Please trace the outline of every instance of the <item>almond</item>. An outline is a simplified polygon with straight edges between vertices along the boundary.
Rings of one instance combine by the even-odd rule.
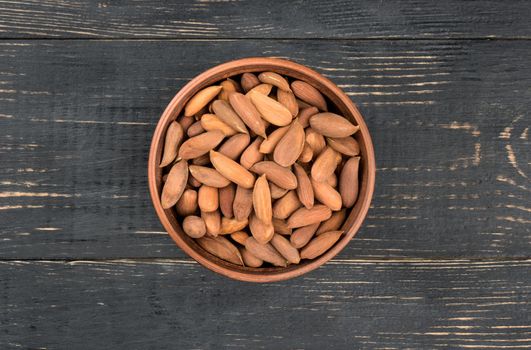
[[[263,160],[263,154],[259,152],[259,148],[263,140],[261,137],[258,137],[245,149],[240,158],[240,163],[244,168],[248,169],[252,167],[256,163]]]
[[[272,213],[271,196],[269,187],[267,179],[265,174],[262,175],[255,181],[253,193],[253,205],[254,211],[258,219],[259,219],[265,223],[271,223],[272,217]]]
[[[328,146],[317,158],[313,164],[311,170],[311,177],[319,182],[325,182],[334,172],[337,166],[336,158],[337,152]]]
[[[201,211],[201,216],[205,223],[207,235],[215,237],[222,233],[221,232],[221,216],[219,211],[217,210],[211,212],[207,212]]]
[[[188,185],[195,188],[199,188],[202,184],[198,181],[192,176],[189,176],[188,179]]]
[[[298,186],[296,190],[300,202],[308,209],[314,206],[314,194],[312,184],[309,177],[304,169],[298,164],[294,164],[295,174],[297,178]]]
[[[332,247],[339,239],[344,231],[329,231],[322,234],[313,239],[302,249],[301,254],[301,259],[313,259],[321,255]]]
[[[287,167],[291,166],[299,157],[303,150],[305,143],[305,133],[297,118],[291,124],[288,130],[280,140],[276,146],[273,153],[273,158],[276,163],[282,166]]]
[[[327,220],[321,223],[316,233],[316,235],[320,235],[320,234],[325,232],[338,230],[342,225],[345,220],[346,216],[346,210],[344,207],[344,209],[334,212],[331,217]]]
[[[313,224],[309,225],[298,228],[293,232],[290,238],[290,243],[291,241],[292,246],[298,249],[303,247],[311,240],[320,224],[318,222]]]
[[[289,227],[294,228],[310,225],[315,223],[319,223],[328,219],[329,219],[332,213],[330,209],[326,206],[321,204],[316,204],[310,209],[303,207],[296,210],[289,218],[287,222]]]
[[[235,111],[245,124],[254,132],[258,135],[264,138],[266,137],[265,130],[266,128],[264,122],[261,117],[260,112],[256,108],[249,98],[244,95],[240,93],[233,93],[229,95],[229,100],[230,104]]]
[[[277,199],[282,197],[290,190],[282,188],[278,186],[272,182],[269,182],[269,184],[271,196],[272,199]]]
[[[298,159],[299,162],[303,163],[307,163],[311,161],[313,157],[313,151],[309,144],[305,141],[304,147]]]
[[[176,212],[181,216],[187,216],[192,214],[196,212],[198,206],[197,201],[197,192],[192,189],[186,189],[183,193],[181,197],[176,204]]]
[[[192,164],[195,165],[200,166],[204,166],[210,164],[210,158],[208,153],[206,153],[196,158],[192,159]]]
[[[237,133],[236,130],[231,127],[223,121],[216,115],[207,113],[202,116],[200,122],[203,129],[209,131],[213,131],[217,130],[222,132],[226,136],[231,136]]]
[[[196,180],[205,185],[218,188],[227,187],[231,182],[223,176],[217,171],[214,169],[202,166],[190,165],[189,168],[190,173]]]
[[[261,244],[253,237],[249,237],[245,243],[245,247],[250,253],[256,257],[272,264],[276,266],[283,267],[287,266],[286,260],[279,254],[271,244]]]
[[[233,129],[241,133],[249,133],[244,123],[228,102],[223,100],[215,100],[212,104],[212,108],[216,116]]]
[[[163,154],[163,156],[159,167],[163,167],[168,165],[176,158],[179,146],[183,139],[184,133],[182,126],[178,122],[174,121],[168,126],[166,133]]]
[[[181,160],[172,166],[162,190],[161,201],[162,207],[165,209],[171,208],[174,204],[175,205],[182,195],[186,187],[188,179],[188,166],[186,160]]]
[[[231,218],[233,217],[233,203],[235,195],[235,184],[230,184],[227,186],[219,189],[219,205],[222,213],[224,217]]]
[[[290,127],[288,126],[284,126],[286,127],[281,127],[274,130],[261,144],[259,148],[260,153],[267,154],[273,152],[276,146],[285,134],[286,134]]]
[[[206,130],[202,127],[201,122],[202,121],[196,121],[188,128],[187,132],[187,136],[189,137],[193,137],[198,135],[204,132]]]
[[[290,111],[285,107],[281,104],[275,100],[269,97],[254,91],[251,91],[249,94],[250,99],[263,118],[269,122],[274,125],[281,126],[286,126],[291,122],[292,118]]]
[[[247,92],[253,88],[254,87],[260,84],[260,82],[256,76],[254,74],[250,73],[244,73],[242,75],[240,83],[244,91]]]
[[[342,116],[329,112],[314,114],[310,119],[310,124],[313,129],[322,135],[327,137],[340,138],[349,136],[353,134],[359,130],[359,126],[354,125]]]
[[[291,91],[288,81],[283,77],[277,73],[273,72],[263,72],[259,74],[258,79],[263,83],[270,84],[277,87],[278,88],[287,91]]]
[[[225,177],[231,181],[243,187],[248,188],[252,188],[254,184],[255,178],[249,171],[231,159],[220,153],[215,151],[211,150],[210,155],[211,162],[216,169]]]
[[[287,168],[281,166],[271,161],[263,161],[257,163],[250,168],[251,171],[260,175],[266,174],[268,181],[272,182],[281,187],[285,189],[295,189],[297,186],[297,180],[294,174]]]
[[[249,238],[249,236],[246,232],[242,231],[237,231],[235,232],[230,234],[230,237],[235,241],[240,244],[244,245],[247,238]]]
[[[220,83],[220,85],[222,89],[218,97],[219,97],[220,100],[228,101],[228,96],[231,94],[229,93],[238,92],[240,88],[236,82],[229,78],[229,79],[226,80]]]
[[[190,215],[185,217],[182,224],[183,231],[189,236],[193,238],[198,238],[204,236],[206,233],[206,228],[205,223],[202,218],[194,215]]]
[[[189,116],[182,116],[180,120],[179,119],[179,124],[182,126],[183,130],[183,136],[187,131],[187,130],[195,121],[195,119],[193,117]]]
[[[341,194],[343,205],[348,208],[352,207],[356,201],[358,194],[359,182],[358,178],[360,157],[353,157],[347,160],[342,169],[339,180],[339,190]]]
[[[327,105],[325,100],[322,94],[315,88],[311,85],[302,81],[299,80],[292,82],[291,87],[294,93],[298,98],[307,103],[318,108],[323,111],[327,111]]]
[[[314,107],[309,104],[297,98],[296,100],[299,107],[299,109]]]
[[[319,111],[317,108],[312,106],[313,107],[304,108],[300,109],[298,115],[296,116],[300,119],[299,120],[304,129],[305,128],[309,126],[309,121],[310,117],[318,113]]]
[[[318,201],[327,206],[333,211],[337,211],[341,209],[342,205],[342,199],[340,194],[331,186],[325,182],[318,182],[312,178],[311,181],[315,197]]]
[[[293,191],[289,191],[286,195],[276,201],[273,206],[273,217],[280,219],[286,219],[296,210],[302,205],[298,198],[297,194]]]
[[[223,237],[209,237],[205,236],[197,239],[196,241],[204,250],[217,257],[221,259],[232,263],[238,265],[243,265],[243,260],[240,253],[236,247],[229,241]]]
[[[296,99],[294,95],[291,91],[286,91],[278,88],[277,93],[277,98],[278,102],[285,106],[291,113],[293,117],[297,116],[299,109]]]
[[[207,212],[211,212],[217,210],[219,206],[219,194],[217,188],[205,185],[202,185],[198,191],[198,204],[201,211]]]
[[[338,138],[332,138],[328,137],[327,142],[329,146],[338,152],[344,154],[348,156],[354,156],[358,155],[360,150],[358,142],[354,138],[349,136],[350,137]]]
[[[240,231],[246,227],[248,225],[249,221],[246,219],[242,220],[238,220],[234,218],[229,218],[223,217],[221,220],[221,234],[230,234],[235,232]]]
[[[186,105],[184,115],[187,116],[192,116],[201,110],[205,106],[213,99],[218,95],[222,88],[221,86],[210,86],[200,91],[190,99]]]
[[[313,155],[316,157],[324,150],[326,146],[326,142],[324,137],[311,128],[307,128],[305,134],[306,132],[306,142],[309,144],[313,151]]]
[[[271,245],[289,262],[293,264],[297,264],[300,262],[300,258],[298,250],[292,246],[288,240],[279,234],[275,234],[271,240]]]
[[[267,84],[263,83],[256,86],[246,93],[246,96],[249,96],[250,93],[254,91],[264,95],[267,96],[269,95],[271,91],[273,86],[271,84]]]
[[[217,131],[209,131],[194,137],[190,138],[183,143],[179,149],[178,158],[187,159],[192,159],[200,156],[207,153],[221,143],[225,135],[220,131],[216,130]]]
[[[219,148],[219,153],[220,153],[235,161],[239,158],[243,151],[246,149],[250,142],[250,136],[247,134],[236,134],[225,141]]]
[[[252,235],[260,244],[265,244],[270,241],[274,233],[274,227],[272,222],[267,223],[262,221],[257,217],[255,213],[252,213],[249,219],[249,228]]]
[[[333,187],[333,188],[337,187],[338,180],[336,175],[334,172],[326,181],[326,183]]]
[[[245,266],[252,267],[259,267],[263,265],[263,260],[256,257],[248,251],[245,247],[241,247],[240,250]]]
[[[288,226],[286,221],[281,219],[275,218],[273,218],[272,223],[273,223],[274,231],[277,233],[284,235],[291,235],[292,233],[292,229]]]
[[[241,220],[246,220],[249,216],[252,210],[253,206],[253,201],[252,190],[239,186],[237,187],[233,204],[233,209],[234,217],[238,220],[243,221]]]

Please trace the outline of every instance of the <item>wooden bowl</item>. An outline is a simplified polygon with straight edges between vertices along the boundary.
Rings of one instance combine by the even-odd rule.
[[[373,146],[368,129],[360,113],[348,96],[331,81],[309,68],[293,62],[281,59],[256,57],[231,61],[212,68],[195,77],[179,91],[166,108],[161,117],[153,135],[148,164],[148,176],[150,192],[153,204],[162,224],[177,245],[195,260],[210,270],[234,279],[253,282],[270,282],[290,279],[312,271],[332,258],[342,250],[356,234],[366,215],[372,198],[375,180],[375,162]],[[361,127],[355,135],[360,147],[361,160],[359,193],[357,201],[346,220],[342,228],[345,232],[341,239],[328,251],[316,259],[285,267],[250,268],[237,266],[220,259],[203,250],[195,241],[183,232],[174,209],[164,210],[161,205],[162,169],[158,167],[162,155],[165,132],[170,123],[178,117],[189,99],[200,90],[229,77],[247,72],[260,72],[271,71],[310,83],[320,91],[335,107],[331,108]]]

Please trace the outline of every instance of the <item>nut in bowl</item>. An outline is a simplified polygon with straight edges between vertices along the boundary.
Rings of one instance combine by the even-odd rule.
[[[271,58],[248,58],[229,62],[215,67],[199,75],[182,88],[166,108],[154,133],[148,165],[149,187],[155,209],[164,227],[179,247],[204,266],[227,277],[252,282],[269,282],[293,278],[319,267],[340,252],[355,235],[367,213],[373,193],[375,177],[374,151],[369,133],[361,115],[350,99],[332,82],[311,69],[290,61]]]

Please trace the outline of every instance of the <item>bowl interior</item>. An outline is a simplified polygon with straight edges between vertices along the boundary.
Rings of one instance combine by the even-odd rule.
[[[160,119],[153,137],[148,166],[150,192],[156,212],[165,228],[180,248],[197,261],[209,269],[235,279],[257,282],[267,282],[288,279],[303,274],[316,268],[329,260],[345,247],[356,233],[365,217],[369,207],[373,192],[375,175],[375,164],[373,147],[369,133],[362,116],[352,102],[336,85],[313,70],[290,61],[270,58],[248,58],[222,64],[204,72],[195,78],[182,88],[169,104]],[[159,202],[162,185],[162,169],[158,167],[162,154],[165,132],[170,123],[179,116],[187,101],[200,90],[227,78],[247,72],[260,72],[263,71],[273,71],[292,78],[305,81],[317,88],[326,98],[331,111],[338,113],[360,126],[360,130],[354,135],[359,144],[361,155],[358,198],[342,227],[346,234],[328,251],[316,259],[302,262],[298,265],[290,265],[286,268],[272,267],[253,268],[237,266],[220,259],[203,250],[196,242],[182,231],[180,219],[174,209],[164,210]]]

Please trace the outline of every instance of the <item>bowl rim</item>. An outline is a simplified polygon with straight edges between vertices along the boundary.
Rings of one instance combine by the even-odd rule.
[[[249,57],[226,62],[210,68],[196,76],[180,89],[167,106],[159,119],[152,138],[148,162],[148,184],[153,205],[161,223],[174,241],[185,253],[205,267],[212,271],[233,279],[250,282],[274,282],[294,278],[314,270],[336,256],[350,241],[358,231],[367,214],[373,196],[375,183],[376,167],[373,145],[369,131],[361,114],[352,100],[336,85],[332,81],[310,68],[286,59],[263,57]],[[335,245],[319,257],[303,264],[285,268],[262,268],[250,271],[244,271],[234,267],[230,264],[207,253],[208,257],[195,250],[192,245],[199,246],[184,234],[178,223],[176,228],[170,215],[171,209],[163,209],[160,200],[159,188],[157,181],[161,176],[162,169],[158,167],[158,152],[162,153],[163,137],[169,124],[179,116],[187,101],[199,90],[223,79],[246,72],[256,72],[270,70],[303,80],[310,80],[330,91],[344,106],[352,118],[356,121],[360,128],[359,132],[363,141],[360,145],[360,154],[365,153],[362,161],[364,166],[363,175],[364,187],[360,186],[357,203],[348,211],[349,215],[344,224],[350,223],[343,236]],[[356,210],[358,214],[353,218],[350,214]]]

